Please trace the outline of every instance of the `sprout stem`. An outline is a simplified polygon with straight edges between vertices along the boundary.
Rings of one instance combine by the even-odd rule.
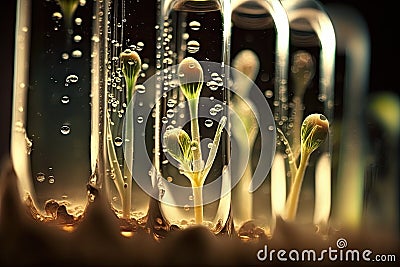
[[[200,143],[200,136],[198,118],[198,105],[199,99],[197,98],[193,98],[195,99],[189,99],[189,107],[191,122],[191,135],[192,141],[195,146],[192,151],[193,153],[193,171],[196,172],[200,171],[202,168],[202,155]]]
[[[311,152],[306,151],[302,150],[299,166],[297,170],[296,175],[292,184],[288,198],[286,203],[285,212],[285,219],[288,221],[292,221],[295,219],[297,211],[298,206],[298,202],[302,184],[305,172]]]

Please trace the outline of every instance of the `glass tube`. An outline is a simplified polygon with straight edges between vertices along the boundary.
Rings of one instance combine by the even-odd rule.
[[[132,235],[138,227],[145,227],[150,197],[144,188],[143,183],[147,184],[150,179],[148,173],[151,169],[152,155],[146,150],[154,148],[152,137],[154,133],[152,117],[145,117],[144,113],[154,100],[154,90],[151,85],[147,86],[145,81],[150,80],[156,71],[156,60],[155,53],[156,35],[157,1],[137,0],[111,0],[104,3],[106,16],[103,31],[104,51],[106,55],[103,62],[105,71],[103,84],[104,86],[105,110],[104,127],[106,148],[103,155],[105,159],[105,186],[110,203],[117,216],[124,221],[122,232],[126,235]],[[147,148],[141,145],[146,142]],[[150,133],[145,133],[148,127]]]
[[[81,218],[88,203],[87,185],[91,182],[96,185],[95,181],[90,179],[94,174],[97,154],[96,147],[97,138],[91,141],[91,132],[92,114],[96,112],[96,108],[91,108],[91,70],[92,36],[92,24],[96,19],[93,13],[93,3],[89,1],[38,1],[22,0],[17,2],[17,10],[14,89],[11,143],[11,154],[13,165],[19,180],[21,196],[35,218],[41,221],[58,223],[63,225],[74,224]]]
[[[336,32],[337,38],[337,59],[344,58],[344,73],[340,73],[344,78],[341,88],[341,94],[336,94],[335,98],[338,103],[344,103],[340,106],[336,104],[335,120],[340,121],[340,125],[335,132],[338,136],[334,152],[339,151],[334,154],[337,158],[334,170],[338,173],[334,176],[337,177],[334,213],[335,220],[337,224],[342,224],[347,227],[355,228],[362,225],[363,211],[363,207],[368,203],[363,203],[368,192],[363,193],[364,185],[368,184],[367,180],[371,178],[367,176],[367,152],[369,148],[367,144],[367,130],[365,107],[367,101],[368,81],[368,77],[370,62],[370,42],[368,28],[361,15],[355,10],[347,6],[338,4],[331,4],[326,6]],[[389,194],[390,190],[389,187],[385,194],[393,199],[393,195]],[[390,217],[396,214],[393,209],[392,212],[387,211]],[[347,162],[352,162],[351,167]],[[389,208],[386,204],[384,208]],[[357,99],[356,103],[353,99]],[[392,185],[388,186],[392,189]]]
[[[226,87],[225,65],[229,59],[229,33],[226,29],[230,22],[229,16],[226,12],[229,8],[229,1],[163,1],[160,18],[161,35],[158,55],[160,59],[160,83],[157,93],[155,166],[157,174],[157,186],[159,195],[157,207],[167,228],[185,228],[195,225],[204,225],[217,234],[223,232],[229,234],[232,230],[230,226],[230,172],[228,167],[230,155],[228,120],[228,91]],[[187,144],[182,148],[188,153],[183,157],[174,147],[178,141]],[[190,93],[189,84],[197,85],[196,90]],[[161,223],[161,218],[157,218],[154,227]]]
[[[270,146],[275,143],[275,135],[269,130],[263,133],[263,127],[268,124],[275,133],[274,118],[271,109],[276,101],[285,97],[287,82],[287,71],[289,59],[289,24],[286,12],[279,1],[251,0],[232,1],[231,56],[232,67],[240,71],[243,75],[232,75],[233,85],[235,92],[231,102],[232,108],[245,123],[249,139],[240,138],[242,134],[238,132],[240,121],[232,120],[233,137],[240,136],[237,140],[239,151],[250,150],[251,160],[242,158],[240,163],[234,164],[233,174],[237,175],[240,168],[243,164],[247,166],[238,184],[233,190],[232,194],[233,216],[238,233],[243,238],[251,237],[257,230],[251,228],[250,225],[262,227],[264,232],[268,234],[273,226],[275,216],[280,214],[285,203],[286,191],[286,176],[278,174],[285,169],[275,164],[275,170],[280,170],[274,176],[268,175],[272,161],[262,157],[262,153],[271,152],[266,146]],[[266,167],[260,180],[255,176],[257,169],[261,165]],[[262,143],[262,139],[273,138],[267,142]],[[275,151],[273,149],[270,159],[274,157]],[[265,120],[270,122],[260,124],[261,120]],[[280,158],[275,155],[275,159]]]
[[[277,104],[287,107],[281,115],[279,123],[286,140],[282,139],[281,144],[288,149],[285,143],[291,144],[291,152],[286,150],[292,157],[295,162],[299,160],[301,147],[300,134],[302,121],[310,114],[321,114],[323,119],[327,119],[329,124],[333,123],[334,94],[333,90],[334,82],[335,51],[336,47],[335,33],[331,22],[324,8],[318,1],[310,0],[298,1],[281,1],[288,15],[290,28],[290,44],[289,48],[290,62],[287,97],[286,101],[281,101]],[[330,130],[326,141],[314,152],[310,155],[304,177],[301,195],[298,203],[299,207],[297,221],[325,225],[330,215],[331,201],[331,165],[332,135]],[[289,169],[290,179],[294,178],[293,169]]]

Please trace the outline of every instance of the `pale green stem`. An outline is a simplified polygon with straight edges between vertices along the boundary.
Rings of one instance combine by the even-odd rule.
[[[196,149],[193,150],[193,171],[191,177],[191,181],[193,193],[194,206],[195,220],[196,224],[201,224],[203,221],[203,209],[202,188],[203,184],[201,175],[202,163],[202,155],[201,150],[200,135],[198,121],[198,98],[188,100],[191,122],[191,131],[192,141],[196,143]]]
[[[133,120],[132,122],[133,116],[133,112],[131,112],[132,116],[128,115],[126,120],[125,137],[125,141],[128,145],[125,146],[125,150],[124,173],[124,177],[126,181],[124,189],[124,196],[125,200],[122,208],[123,210],[123,218],[129,218],[131,209],[132,179],[133,164],[134,144],[134,137]],[[127,103],[129,107],[134,104]],[[129,163],[126,161],[129,160]]]
[[[198,173],[192,173],[191,186],[192,184],[193,196],[194,205],[195,223],[198,224],[202,224],[203,222],[203,198],[202,193],[203,185],[200,181],[200,183],[195,182],[200,180],[202,179],[197,176],[201,176],[201,173],[197,172]]]
[[[300,193],[303,180],[305,172],[311,152],[304,150],[302,150],[300,161],[300,163],[293,183],[291,187],[289,195],[286,203],[285,210],[285,220],[289,221],[293,221],[294,220],[296,216],[299,198]]]
[[[196,145],[196,149],[193,150],[193,171],[196,172],[200,171],[202,168],[202,156],[200,140],[200,136],[198,118],[198,102],[199,102],[198,98],[196,98],[188,100],[191,122],[191,134],[192,140]]]
[[[115,150],[113,138],[110,125],[111,125],[110,118],[108,118],[107,129],[107,151],[110,164],[110,166],[112,174],[112,180],[113,180],[120,195],[122,202],[122,206],[125,206],[124,201],[125,203],[125,198],[123,193],[124,189],[124,183],[123,178],[120,167]]]

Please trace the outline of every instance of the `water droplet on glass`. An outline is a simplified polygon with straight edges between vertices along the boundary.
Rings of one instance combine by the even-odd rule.
[[[172,109],[168,109],[167,112],[167,117],[169,118],[173,118],[175,113],[174,112]]]
[[[39,172],[36,176],[36,180],[39,182],[43,182],[45,179],[45,174],[40,172],[40,174]]]
[[[79,50],[74,50],[72,53],[72,57],[77,58],[83,57],[82,56],[82,52]]]
[[[55,179],[53,175],[49,175],[48,180],[49,183],[52,184],[55,182]]]
[[[123,141],[124,140],[120,137],[115,137],[114,142],[117,147],[120,147],[122,145]]]
[[[140,84],[138,85],[136,85],[135,88],[136,89],[138,93],[142,94],[145,93],[146,89],[144,85]]]
[[[189,38],[189,34],[187,33],[183,33],[182,35],[182,39],[185,40],[187,40]]]
[[[66,104],[70,102],[70,101],[69,97],[65,95],[66,96],[62,96],[61,101],[63,104]]]
[[[173,108],[177,102],[177,100],[173,99],[168,99],[167,104],[168,107]]]
[[[167,117],[163,117],[162,119],[162,123],[166,124],[168,122],[168,118]]]
[[[192,40],[187,43],[187,51],[190,53],[195,53],[199,51],[200,47],[200,46],[199,42],[195,41],[196,40]]]
[[[222,105],[220,104],[215,104],[214,109],[218,112],[222,111],[223,109]]]
[[[100,40],[99,36],[95,35],[92,36],[92,41],[95,41],[93,42],[98,43]]]
[[[65,60],[67,60],[69,58],[69,54],[67,53],[62,53],[61,58]]]
[[[200,22],[196,21],[192,21],[189,23],[189,27],[193,30],[196,31],[200,29],[201,25]]]
[[[52,18],[58,20],[62,18],[63,17],[61,13],[59,12],[54,12],[52,16]]]
[[[209,115],[215,116],[218,112],[219,111],[214,108],[211,108],[209,112],[211,114]]]
[[[265,95],[267,98],[271,98],[273,95],[273,91],[271,90],[267,90],[265,91]]]
[[[148,69],[149,67],[150,66],[146,63],[143,63],[142,66],[142,70],[144,70],[144,71]]]
[[[189,211],[190,210],[190,206],[189,205],[185,205],[184,208],[185,211]]]
[[[138,42],[137,45],[136,50],[138,51],[142,51],[144,47],[144,43],[142,42]]]
[[[271,131],[275,130],[274,129],[274,126],[270,125],[269,127],[268,125],[268,130]]]
[[[211,127],[213,124],[213,120],[209,119],[208,118],[205,122],[205,126],[207,127]]]
[[[75,24],[79,26],[80,24],[81,26],[82,20],[81,18],[75,18]]]
[[[167,179],[168,182],[172,182],[173,180],[174,179],[170,176],[168,176]]]
[[[78,76],[74,74],[70,74],[72,75],[67,76],[65,80],[67,86],[68,83],[69,84],[78,82]]]
[[[73,39],[75,42],[80,42],[82,39],[83,38],[79,35],[75,35]]]
[[[215,91],[216,90],[218,89],[218,82],[217,82],[213,80],[208,82],[207,81],[207,85],[210,89],[211,90]]]
[[[138,116],[137,121],[139,124],[143,123],[144,120],[142,116]]]
[[[66,135],[70,133],[70,127],[67,125],[63,125],[62,127],[61,125],[60,132],[65,135]]]
[[[318,100],[321,102],[325,102],[327,98],[328,97],[324,94],[320,94],[318,97]]]

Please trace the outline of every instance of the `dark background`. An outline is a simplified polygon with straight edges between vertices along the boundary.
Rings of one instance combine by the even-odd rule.
[[[398,30],[394,13],[394,8],[389,1],[382,2],[353,0],[342,1],[328,0],[320,0],[321,4],[340,3],[348,5],[357,9],[364,18],[369,28],[371,43],[371,59],[369,85],[369,89],[370,93],[381,90],[398,92],[398,87],[395,79],[399,74],[399,67],[396,66],[399,62],[399,52],[395,50],[395,37]],[[0,34],[1,38],[0,43],[0,160],[9,155],[9,147],[11,119],[13,78],[14,48],[15,39],[14,36],[16,8],[16,0],[9,0],[1,2],[0,17]]]

